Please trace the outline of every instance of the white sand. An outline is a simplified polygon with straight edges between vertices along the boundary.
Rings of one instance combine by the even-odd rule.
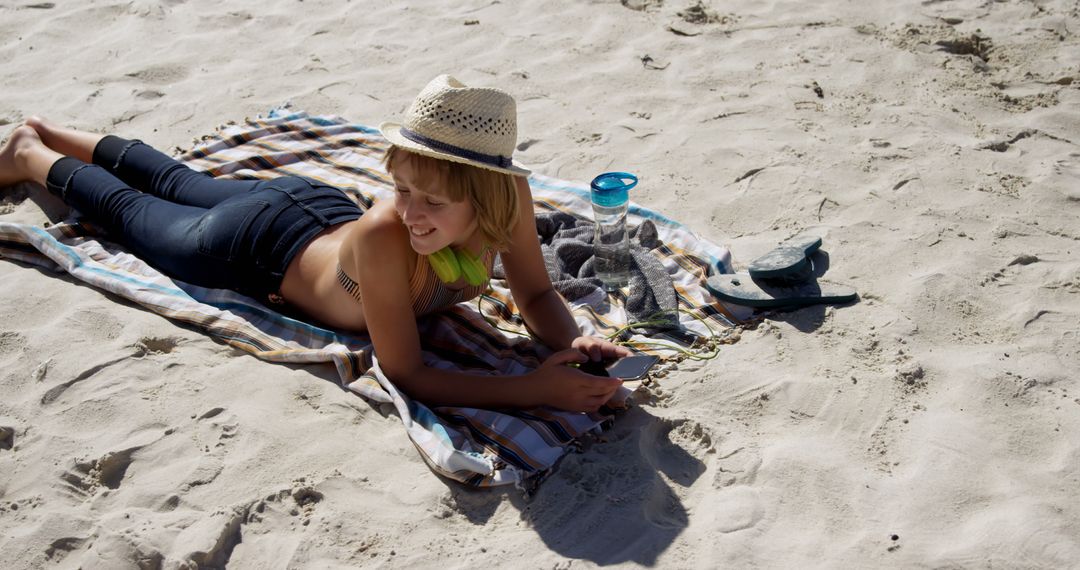
[[[436,478],[423,463],[397,420],[331,384],[332,371],[266,364],[71,280],[4,260],[0,266],[0,422],[0,484],[0,567],[173,568],[195,563],[240,568],[448,567],[578,568],[613,564],[670,568],[760,567],[1077,567],[1080,563],[1080,354],[1080,12],[1072,1],[708,2],[709,23],[689,24],[677,15],[690,4],[671,0],[395,2],[269,0],[250,4],[171,0],[34,3],[22,0],[0,4],[0,135],[34,112],[77,127],[138,137],[168,150],[229,121],[262,113],[281,103],[371,124],[399,115],[428,79],[448,71],[468,83],[503,87],[519,98],[521,159],[542,173],[582,181],[608,169],[630,169],[643,179],[634,198],[729,246],[743,264],[802,228],[822,231],[831,263],[827,278],[858,287],[863,300],[854,306],[776,314],[705,365],[687,366],[658,382],[655,398],[624,416],[605,440],[567,459],[529,502],[512,489],[478,493]],[[968,39],[976,31],[989,41],[984,60],[943,50],[936,42]],[[0,219],[41,222],[46,218],[30,200],[16,202]]]

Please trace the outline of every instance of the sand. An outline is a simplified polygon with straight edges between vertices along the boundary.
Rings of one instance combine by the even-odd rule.
[[[224,565],[234,568],[456,567],[868,567],[1059,568],[1080,566],[1080,354],[1080,9],[1071,1],[680,2],[675,0],[394,2],[268,0],[257,3],[163,0],[36,3],[26,0],[0,5],[0,137],[34,113],[83,129],[138,137],[166,150],[185,146],[225,122],[259,114],[281,104],[370,124],[401,115],[415,93],[438,73],[506,89],[519,99],[520,160],[542,174],[582,181],[613,168],[641,176],[633,198],[730,247],[740,268],[798,230],[820,231],[828,254],[828,278],[860,290],[858,304],[770,315],[709,363],[681,366],[583,453],[570,455],[531,498],[513,489],[477,492],[432,475],[396,419],[331,383],[332,372],[264,363],[72,280],[0,260],[0,568],[169,568]],[[0,220],[42,223],[48,217],[25,193],[7,190]]]

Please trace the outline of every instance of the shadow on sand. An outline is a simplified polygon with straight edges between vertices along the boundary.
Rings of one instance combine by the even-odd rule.
[[[689,513],[673,486],[688,488],[707,470],[705,463],[677,441],[695,430],[684,421],[665,420],[652,415],[643,407],[636,407],[619,416],[612,429],[586,446],[584,452],[568,454],[532,497],[526,498],[519,491],[508,489],[477,491],[446,480],[455,509],[478,526],[487,523],[505,499],[518,509],[521,518],[553,552],[568,558],[586,560],[602,566],[630,562],[651,567],[689,523]]]

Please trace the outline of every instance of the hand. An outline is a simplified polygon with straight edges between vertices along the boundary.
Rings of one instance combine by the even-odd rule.
[[[568,365],[573,362],[582,363],[589,359],[575,347],[558,352],[551,356],[535,371],[529,375],[537,400],[541,403],[565,410],[579,412],[595,412],[614,395],[622,383],[622,379],[593,376]]]
[[[588,357],[591,361],[612,361],[634,354],[630,350],[625,347],[619,346],[605,339],[589,336],[579,336],[572,341],[571,347],[576,349]]]

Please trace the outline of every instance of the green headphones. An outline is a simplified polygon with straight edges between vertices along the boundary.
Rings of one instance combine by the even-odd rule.
[[[468,283],[473,286],[477,286],[487,282],[489,278],[487,270],[480,257],[465,249],[455,250],[448,246],[427,256],[429,264],[442,282],[450,284],[458,281],[463,275]],[[481,252],[481,257],[486,250]]]

